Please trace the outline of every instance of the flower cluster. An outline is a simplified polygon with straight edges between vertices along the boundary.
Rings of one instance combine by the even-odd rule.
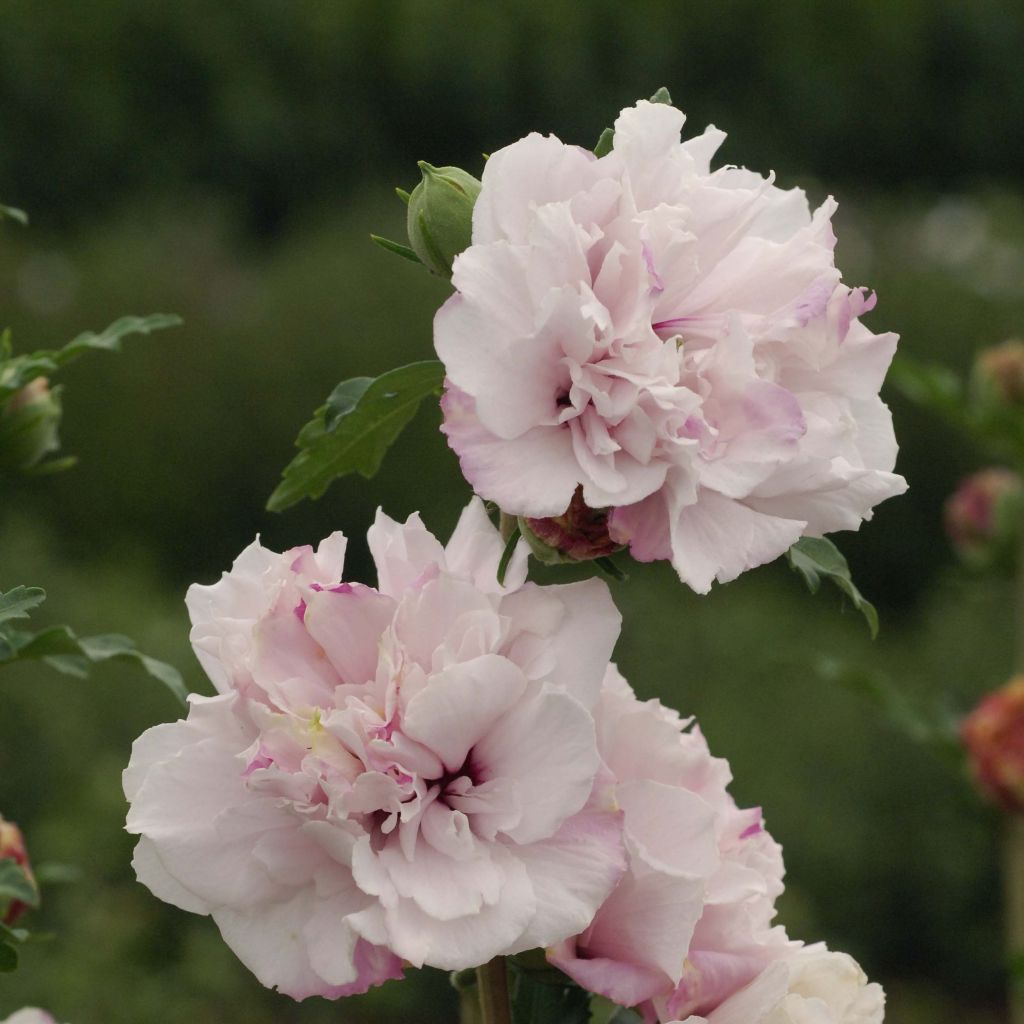
[[[732,1021],[730,1000],[755,1000],[767,1013],[826,984],[847,985],[853,962],[800,947],[771,923],[782,884],[781,850],[764,829],[760,809],[740,810],[728,793],[729,766],[711,755],[698,727],[654,701],[640,702],[610,660],[620,621],[605,584],[596,580],[551,587],[525,581],[526,545],[520,542],[501,585],[495,576],[504,545],[475,498],[444,548],[414,515],[403,525],[379,514],[368,539],[378,572],[377,588],[341,580],[346,540],[336,533],[319,545],[276,554],[253,543],[216,585],[190,589],[193,646],[219,694],[192,698],[187,720],[152,728],[138,740],[124,778],[138,877],[158,896],[184,909],[213,916],[227,942],[263,983],[297,998],[344,996],[402,974],[403,962],[458,970],[535,947],[584,987],[641,1010],[647,1019]],[[837,987],[835,1024],[877,1024],[881,1013],[851,1016]]]
[[[447,373],[444,429],[474,490],[509,513],[533,520],[563,517],[577,491],[590,509],[607,511],[607,544],[626,544],[639,561],[670,559],[684,582],[700,593],[775,558],[801,537],[857,528],[877,503],[906,489],[893,470],[896,450],[890,415],[877,395],[896,346],[895,334],[874,335],[858,318],[873,307],[875,298],[843,284],[833,259],[832,199],[812,213],[804,195],[744,169],[709,166],[725,134],[713,128],[681,144],[682,113],[667,104],[643,102],[622,112],[615,124],[613,150],[603,157],[534,133],[489,157],[473,214],[472,245],[453,261],[454,293],[435,318],[435,345]]]

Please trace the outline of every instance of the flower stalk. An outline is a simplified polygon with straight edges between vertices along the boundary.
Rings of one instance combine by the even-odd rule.
[[[482,1024],[511,1024],[512,1021],[509,994],[507,965],[504,957],[500,956],[477,968],[478,987],[482,1014]]]

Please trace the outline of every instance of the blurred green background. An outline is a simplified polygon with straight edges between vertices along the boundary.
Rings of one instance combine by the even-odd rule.
[[[1002,0],[888,0],[873,4],[781,0],[418,2],[4,0],[0,75],[0,201],[28,209],[32,227],[0,227],[0,315],[21,350],[58,343],[125,313],[179,312],[186,326],[79,363],[66,373],[64,447],[82,461],[67,475],[4,488],[0,502],[0,588],[39,583],[51,592],[38,622],[68,621],[81,632],[123,631],[184,670],[193,689],[208,689],[189,650],[183,592],[191,580],[213,581],[258,530],[272,547],[316,540],[337,527],[356,538],[350,575],[370,578],[363,535],[378,503],[397,517],[417,508],[443,537],[468,493],[440,434],[437,409],[425,409],[374,480],[347,479],[321,499],[274,517],[262,510],[300,426],[338,380],[430,355],[430,319],[446,287],[368,243],[370,230],[401,238],[403,211],[390,188],[414,185],[416,158],[480,171],[482,156],[534,128],[589,146],[620,108],[666,84],[695,132],[712,121],[731,133],[721,156],[840,200],[838,259],[849,281],[879,290],[872,327],[900,331],[905,352],[966,368],[975,350],[1024,330],[1024,12]],[[760,805],[786,850],[790,884],[780,912],[795,935],[851,951],[889,990],[891,1024],[947,1024],[1003,1020],[997,824],[962,777],[881,720],[871,706],[812,671],[823,654],[889,673],[910,695],[963,708],[1010,673],[1010,588],[970,579],[953,566],[940,530],[941,500],[978,457],[962,437],[891,396],[910,494],[885,505],[860,534],[837,537],[884,622],[876,644],[833,592],[812,598],[783,567],[767,566],[702,599],[683,590],[664,566],[641,569],[615,591],[626,620],[617,658],[637,690],[698,714],[715,751],[732,759],[740,801]],[[36,860],[77,864],[81,881],[48,891],[36,924],[56,937],[27,951],[19,972],[0,978],[0,1014],[33,1002],[74,1024],[454,1021],[446,978],[428,971],[346,1003],[294,1002],[261,989],[221,943],[212,922],[165,907],[132,880],[119,777],[135,735],[179,710],[156,683],[113,667],[87,684],[40,669],[5,670],[0,682],[0,812],[25,826]]]

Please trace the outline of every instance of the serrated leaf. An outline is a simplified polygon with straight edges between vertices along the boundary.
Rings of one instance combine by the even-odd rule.
[[[339,420],[354,410],[374,379],[370,377],[356,377],[340,383],[329,396],[325,405],[324,426],[325,431],[333,431],[336,427]]]
[[[790,567],[801,575],[812,594],[817,593],[823,579],[828,579],[849,598],[855,609],[861,612],[867,622],[872,638],[877,636],[879,625],[878,614],[873,605],[865,599],[853,582],[846,559],[831,541],[824,538],[805,537],[792,546],[786,556]]]
[[[23,225],[28,225],[29,221],[28,215],[23,211],[17,208],[0,204],[0,219],[7,218],[15,221]]]
[[[19,586],[6,593],[0,594],[0,623],[11,620],[28,618],[28,612],[44,602],[46,595],[45,590],[38,587]]]
[[[0,402],[5,401],[27,384],[38,377],[51,375],[87,351],[120,351],[122,339],[134,334],[149,334],[157,330],[179,325],[183,322],[179,317],[167,314],[154,314],[146,317],[128,316],[120,318],[99,333],[85,332],[79,335],[61,349],[38,351],[13,357],[0,367]]]
[[[425,396],[440,393],[444,377],[443,364],[434,360],[415,363],[390,371],[373,380],[366,386],[355,405],[342,416],[332,415],[332,426],[328,427],[330,400],[315,413],[313,420],[300,431],[296,444],[301,451],[284,470],[282,481],[270,497],[266,508],[272,511],[280,511],[305,498],[319,498],[335,479],[356,472],[368,479],[377,472],[387,451],[414,415]],[[351,397],[355,388],[345,395]]]
[[[183,704],[186,700],[188,692],[180,674],[174,667],[139,651],[134,642],[125,636],[114,634],[80,638],[66,624],[49,627],[34,633],[15,629],[9,626],[0,628],[0,666],[17,661],[35,660],[44,662],[57,671],[83,679],[90,677],[94,666],[110,660],[130,661],[139,665],[146,673],[166,686]]]
[[[545,971],[524,970],[510,961],[510,990],[513,1024],[588,1024],[590,1017],[590,994],[559,972],[552,969]]]
[[[0,859],[0,906],[16,901],[34,908],[39,905],[39,896],[37,887],[19,864],[13,858],[7,857]]]
[[[385,250],[412,262],[422,265],[422,262],[413,249],[408,246],[371,233],[370,237],[373,242]]]

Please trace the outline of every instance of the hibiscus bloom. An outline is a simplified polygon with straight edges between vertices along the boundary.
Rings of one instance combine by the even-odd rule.
[[[856,962],[846,954],[831,952],[821,945],[796,948],[790,955],[771,964],[752,982],[703,1016],[692,1016],[673,1024],[802,1024],[813,1021],[817,1024],[883,1024],[885,1002],[884,992],[877,983],[870,983]]]
[[[413,515],[403,526],[380,514],[368,535],[379,586],[341,582],[346,539],[335,533],[319,546],[275,554],[254,542],[217,584],[188,591],[193,646],[219,694],[192,698],[188,719],[152,728],[137,741],[123,782],[131,805],[127,828],[140,836],[134,860],[138,876],[157,896],[189,911],[212,915],[227,942],[261,982],[299,999],[313,994],[340,997],[402,974],[402,961],[454,970],[476,966],[494,957],[557,942],[585,928],[625,871],[621,815],[605,798],[592,711],[621,621],[602,582],[543,587],[525,582],[525,545],[516,552],[502,586],[495,577],[504,544],[476,499],[467,508],[446,548]]]
[[[802,190],[780,190],[771,179],[736,167],[709,168],[724,134],[713,128],[681,144],[682,113],[669,105],[643,101],[618,116],[612,152],[602,157],[534,133],[489,157],[473,216],[473,244],[453,262],[454,293],[435,317],[435,346],[447,372],[444,430],[473,489],[509,513],[533,519],[563,517],[577,492],[589,508],[607,511],[608,538],[642,561],[670,559],[684,582],[701,593],[785,552],[798,538],[858,527],[877,503],[906,489],[905,481],[893,472],[896,450],[890,415],[877,395],[897,342],[894,334],[873,335],[858,319],[875,300],[842,284],[833,260],[832,199],[812,213]]]
[[[624,812],[624,830],[628,861],[627,874],[584,932],[548,950],[548,958],[581,985],[626,1006],[640,1006],[648,1020],[664,1020],[712,1008],[752,979],[771,961],[792,947],[781,928],[771,926],[776,900],[784,888],[781,849],[764,828],[760,808],[739,809],[726,789],[732,777],[726,761],[712,756],[698,727],[656,701],[640,702],[616,670],[610,668],[595,713],[599,748],[614,799]]]

